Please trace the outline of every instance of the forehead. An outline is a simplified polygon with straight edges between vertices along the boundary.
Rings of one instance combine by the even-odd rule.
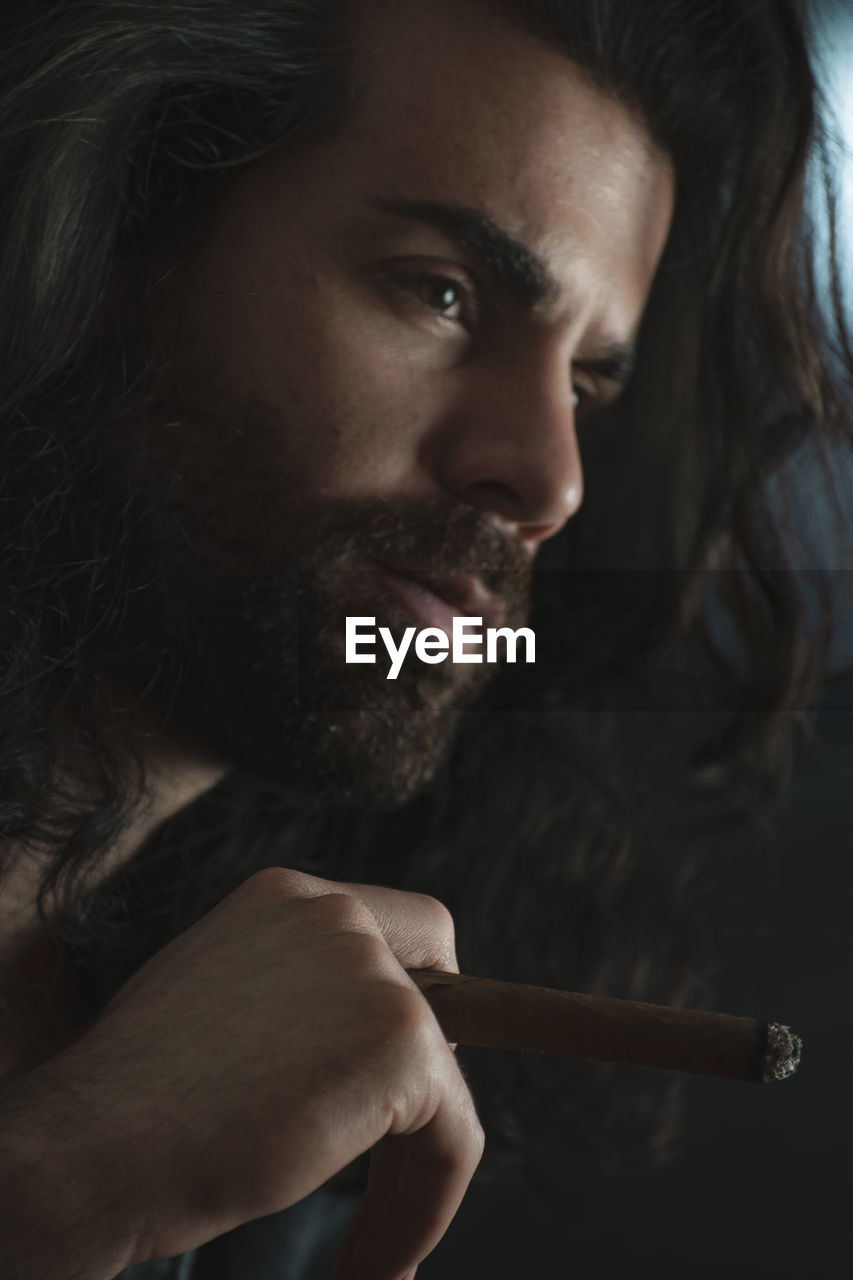
[[[376,211],[403,202],[452,206],[479,213],[535,255],[553,286],[540,313],[595,347],[627,342],[636,331],[669,228],[675,182],[668,157],[656,149],[643,121],[611,95],[595,86],[575,63],[477,0],[367,0],[354,41],[354,102],[344,121],[320,139],[283,147],[235,173],[214,208],[196,265],[210,264],[212,281],[243,281],[242,287],[268,288],[272,280],[327,270],[368,245],[414,253],[440,253],[449,247]]]
[[[486,210],[503,226],[545,255],[571,254],[578,240],[615,254],[623,247],[641,277],[653,272],[671,215],[674,183],[669,158],[656,148],[643,121],[613,96],[595,86],[575,63],[479,0],[404,0],[398,3],[369,3],[357,40],[357,106],[344,131],[352,152],[351,180],[355,186],[381,189],[391,181],[407,196],[446,200]]]

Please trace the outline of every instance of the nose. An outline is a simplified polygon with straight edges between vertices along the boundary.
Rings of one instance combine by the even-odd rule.
[[[537,366],[522,369],[514,362],[503,367],[469,367],[464,373],[464,385],[435,446],[433,461],[441,486],[459,500],[496,514],[515,526],[518,537],[532,547],[557,533],[578,510],[583,498],[583,475],[575,421],[575,399],[567,364],[561,360],[558,370]]]

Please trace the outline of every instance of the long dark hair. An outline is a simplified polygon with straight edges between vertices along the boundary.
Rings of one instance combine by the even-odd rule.
[[[804,187],[808,160],[824,146],[801,21],[793,0],[485,0],[557,47],[639,114],[676,163],[676,217],[642,328],[637,371],[626,394],[583,443],[589,493],[581,514],[543,550],[535,587],[536,627],[545,644],[535,671],[507,673],[468,718],[449,764],[425,795],[397,815],[291,810],[272,788],[237,773],[153,834],[127,872],[95,898],[77,892],[81,877],[114,841],[146,779],[118,764],[92,718],[98,678],[82,661],[86,643],[120,620],[129,585],[122,575],[121,540],[82,499],[92,463],[92,424],[123,375],[124,316],[105,323],[117,269],[141,292],[154,256],[190,245],[222,181],[239,166],[280,144],[331,130],[359,93],[347,48],[356,5],[334,0],[76,0],[28,4],[22,16],[0,19],[0,349],[2,573],[0,577],[0,847],[49,849],[40,902],[54,934],[73,947],[119,953],[114,981],[256,866],[279,861],[438,892],[456,912],[465,964],[494,974],[672,1002],[696,995],[677,886],[639,859],[626,822],[629,786],[612,753],[611,727],[661,645],[679,646],[678,673],[698,670],[711,707],[704,740],[689,744],[702,778],[749,780],[756,795],[765,793],[784,767],[792,725],[820,678],[820,629],[807,619],[796,549],[769,499],[768,482],[802,443],[846,440],[845,384],[836,371],[851,364],[837,288],[821,290]],[[594,1143],[605,1130],[646,1150],[662,1151],[671,1133],[657,1083],[612,1089],[610,1072],[579,1070],[569,1095],[576,1130]],[[511,1137],[520,1111],[505,1104],[523,1068],[492,1063],[482,1069],[486,1117]],[[76,732],[73,761],[52,730],[59,710]]]

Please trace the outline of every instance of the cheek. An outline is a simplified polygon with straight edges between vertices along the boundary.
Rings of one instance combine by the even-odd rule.
[[[145,449],[146,492],[157,515],[156,539],[174,572],[180,572],[190,546],[211,572],[244,574],[248,568],[289,559],[294,535],[333,499],[391,498],[412,488],[411,478],[422,421],[410,406],[416,398],[412,370],[382,343],[364,342],[365,327],[351,324],[348,313],[322,299],[300,307],[300,324],[273,289],[258,295],[220,290],[210,292],[205,304],[184,312],[180,333],[171,334],[171,373],[167,389],[167,428],[154,424]]]
[[[221,421],[224,414],[262,458],[260,482],[267,468],[291,489],[307,486],[355,494],[384,486],[409,465],[416,450],[429,391],[424,372],[406,356],[388,319],[339,288],[322,287],[308,274],[256,291],[220,289],[210,292],[190,318],[191,367],[201,416]]]

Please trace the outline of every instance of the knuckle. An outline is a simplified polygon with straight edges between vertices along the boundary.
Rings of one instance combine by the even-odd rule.
[[[418,895],[423,913],[431,928],[436,933],[446,942],[452,946],[455,942],[455,924],[450,910],[438,899],[429,895]]]
[[[375,946],[380,940],[375,937],[375,922],[370,912],[359,900],[348,894],[331,892],[305,899],[301,908],[320,927],[332,930],[363,935],[365,946]]]
[[[431,1051],[422,1024],[422,1016],[406,988],[384,979],[363,986],[358,998],[358,1030],[354,1040],[353,1055],[370,1064],[377,1083],[384,1082],[383,1087],[409,1080],[417,1079],[430,1060]]]
[[[407,1058],[422,1059],[430,1050],[436,1039],[434,1021],[428,1007],[420,994],[406,985],[390,985],[382,992],[381,1001],[377,1011],[389,1049],[397,1056],[401,1054]]]
[[[389,977],[394,961],[382,936],[356,928],[347,928],[338,935],[341,943],[338,954],[350,981],[350,986],[354,990],[355,979],[359,984],[360,999],[363,1003],[366,1015],[374,1025],[381,1022],[389,985]]]
[[[308,899],[325,896],[336,892],[344,893],[344,887],[334,882],[327,881],[298,870],[278,865],[266,867],[253,873],[233,893],[262,902],[266,902],[284,899]]]
[[[234,895],[260,902],[274,901],[293,896],[299,875],[285,867],[271,866],[255,872],[250,876],[234,891]]]

